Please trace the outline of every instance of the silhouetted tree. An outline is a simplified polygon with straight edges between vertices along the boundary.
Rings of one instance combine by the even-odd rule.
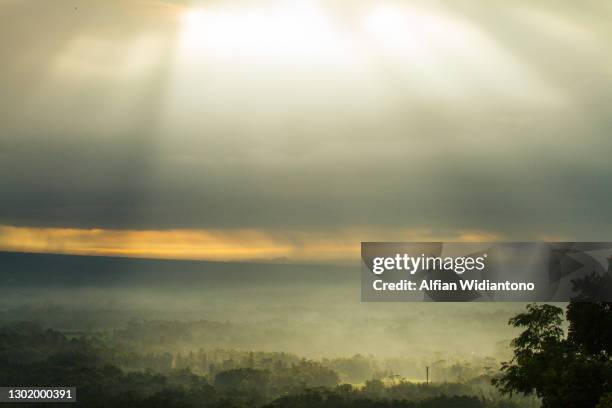
[[[510,319],[508,324],[525,329],[511,344],[514,348],[514,356],[511,361],[502,363],[501,375],[492,381],[504,394],[521,393],[526,395],[534,393],[541,398],[544,408],[554,407],[591,408],[596,406],[605,407],[609,402],[609,397],[603,395],[612,391],[612,363],[610,359],[612,348],[612,304],[604,302],[594,302],[596,292],[610,284],[610,277],[606,275],[592,275],[574,282],[574,288],[582,294],[570,302],[567,308],[566,317],[569,323],[568,336],[564,337],[562,327],[563,310],[557,306],[529,304],[526,311]]]

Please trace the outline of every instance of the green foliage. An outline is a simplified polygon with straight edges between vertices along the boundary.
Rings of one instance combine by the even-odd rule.
[[[612,277],[608,274],[603,275],[593,275],[574,281],[574,287],[582,294],[579,302],[571,302],[567,309],[567,318],[569,322],[568,341],[580,352],[602,361],[609,360],[612,355],[612,303],[588,301],[600,291],[607,290],[612,284]]]
[[[603,395],[600,399],[598,404],[595,408],[612,408],[612,393],[608,393]]]
[[[549,305],[541,305],[529,304],[526,313],[522,313],[510,319],[509,324],[515,327],[525,327],[524,331],[510,343],[514,348],[514,358],[509,362],[502,363],[502,376],[493,380],[493,384],[500,388],[503,393],[511,394],[517,392],[527,395],[535,391],[539,397],[543,396],[552,376],[564,367],[559,357],[565,355],[564,345],[561,341],[563,333],[561,326],[563,309]]]
[[[279,398],[264,408],[377,408],[484,408],[491,405],[474,396],[451,396],[441,395],[418,401],[411,401],[404,399],[400,400],[396,399],[384,399],[368,397],[359,392],[344,393],[337,390],[315,389],[299,394]]]
[[[391,383],[376,379],[367,381],[364,386],[339,385],[339,375],[322,362],[304,359],[282,353],[270,353],[221,350],[178,353],[174,355],[139,352],[124,341],[115,344],[108,337],[95,335],[71,338],[57,331],[44,329],[39,324],[20,322],[0,327],[0,383],[9,386],[20,386],[27,384],[46,386],[68,385],[77,387],[77,406],[142,408],[146,407],[223,408],[269,407],[398,407],[423,408],[517,408],[519,405],[484,397],[478,384],[437,383],[432,384],[412,383],[395,377]],[[186,365],[208,364],[207,375],[196,374]],[[134,362],[149,367],[146,369],[134,369]],[[355,361],[362,365],[367,359],[358,356]]]
[[[519,314],[511,319],[509,324],[525,329],[511,343],[514,348],[514,356],[511,361],[502,363],[501,374],[498,378],[493,379],[493,383],[505,394],[520,393],[527,395],[534,393],[541,399],[543,408],[571,407],[576,408],[592,408],[598,403],[604,394],[612,391],[612,364],[610,360],[610,336],[612,336],[612,310],[609,303],[594,303],[574,301],[569,304],[566,315],[569,325],[568,337],[563,336],[562,323],[563,310],[555,306],[531,304],[527,306],[527,312]]]

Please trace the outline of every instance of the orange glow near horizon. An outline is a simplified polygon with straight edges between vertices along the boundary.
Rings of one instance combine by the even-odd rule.
[[[192,229],[160,230],[121,230],[0,226],[0,250],[6,251],[84,255],[115,256],[146,258],[204,260],[223,261],[277,261],[300,262],[351,262],[359,259],[360,242],[368,240],[423,241],[492,241],[501,239],[499,235],[485,232],[467,231],[437,237],[427,230],[386,231],[382,230],[370,231],[353,229],[334,232],[276,231],[248,229],[232,230]]]

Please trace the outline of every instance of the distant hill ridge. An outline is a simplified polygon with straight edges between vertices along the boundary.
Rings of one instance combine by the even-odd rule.
[[[278,285],[305,284],[328,284],[357,283],[360,275],[358,266],[350,267],[323,265],[223,262],[148,259],[115,257],[4,252],[0,252],[0,284],[4,287],[41,286],[81,287],[130,286],[198,287],[214,287],[235,286],[254,284]]]

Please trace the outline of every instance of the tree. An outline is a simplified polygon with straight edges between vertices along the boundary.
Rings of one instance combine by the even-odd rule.
[[[610,359],[610,340],[612,336],[612,309],[610,303],[600,302],[584,302],[585,298],[570,301],[566,315],[569,324],[568,337],[563,336],[562,324],[563,310],[557,306],[529,304],[526,311],[510,319],[509,324],[515,327],[525,328],[523,332],[511,342],[515,352],[511,361],[502,363],[501,375],[493,380],[493,384],[504,394],[522,393],[526,395],[535,393],[541,399],[543,408],[555,407],[592,408],[599,404],[604,407],[608,400],[600,400],[604,394],[612,391],[612,367]],[[581,289],[585,293],[597,277],[593,276],[581,281],[574,282],[575,287]],[[602,283],[597,281],[595,287]]]
[[[610,274],[598,275],[593,274],[584,278],[574,281],[574,289],[580,293],[578,300],[570,303],[567,309],[567,318],[569,322],[568,339],[574,346],[582,352],[591,356],[596,359],[609,360],[612,354],[612,303],[598,301],[594,299],[606,298],[605,293],[609,293],[612,288],[612,279]]]
[[[600,400],[596,408],[612,408],[612,393],[608,393],[604,395],[603,395]]]

